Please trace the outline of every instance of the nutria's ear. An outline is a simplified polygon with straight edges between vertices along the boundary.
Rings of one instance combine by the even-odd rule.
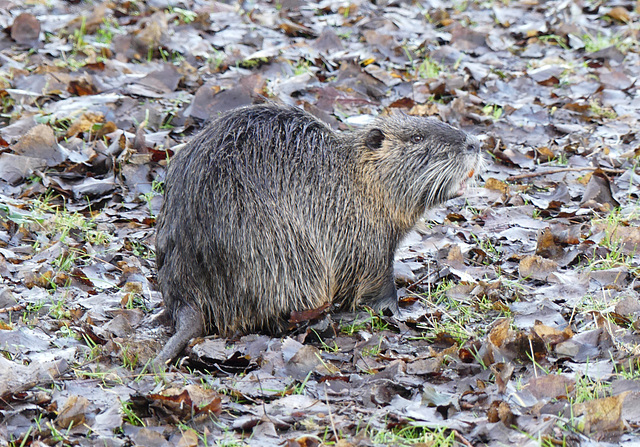
[[[385,137],[383,133],[380,129],[375,128],[370,130],[367,134],[365,138],[365,143],[367,147],[373,150],[377,150],[381,147]]]

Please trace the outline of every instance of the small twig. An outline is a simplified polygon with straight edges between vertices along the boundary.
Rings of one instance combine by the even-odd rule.
[[[537,370],[536,366],[535,355],[532,344],[531,338],[528,339],[531,353],[531,358],[534,369],[534,376],[536,380],[538,377]]]
[[[566,172],[594,171],[599,169],[608,173],[621,174],[627,171],[620,169],[605,168],[597,167],[569,167],[567,168],[562,168],[545,171],[529,173],[512,176],[507,177],[506,181],[511,181],[535,177],[539,176],[548,175]]]
[[[26,303],[22,303],[11,307],[0,308],[0,314],[4,313],[17,312],[26,309],[27,306]]]
[[[473,445],[467,440],[456,430],[452,430],[454,434],[454,437],[457,439],[463,444],[468,447],[473,447]]]
[[[325,382],[324,392],[325,390],[325,401],[327,405],[329,414],[329,418],[336,442],[339,440],[338,434],[333,417],[331,406],[329,403],[328,398],[327,388]]]

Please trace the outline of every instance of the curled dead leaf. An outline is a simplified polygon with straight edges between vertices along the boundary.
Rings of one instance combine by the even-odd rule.
[[[192,429],[183,429],[178,442],[177,447],[197,447],[199,439],[198,436],[198,432]]]
[[[73,395],[67,399],[55,420],[56,426],[67,429],[71,427],[75,427],[85,422],[86,418],[85,416],[88,410],[90,403],[86,397]]]
[[[76,119],[66,132],[66,136],[69,137],[75,136],[81,133],[88,132],[92,131],[97,124],[101,124],[104,120],[104,115],[99,112],[87,112],[83,114],[83,115]]]
[[[629,13],[625,7],[621,6],[616,6],[609,11],[606,16],[617,21],[624,23],[629,23],[631,19]]]
[[[78,78],[70,81],[67,88],[67,91],[72,94],[77,96],[81,96],[94,95],[98,93],[98,89],[96,87],[89,79],[85,78]]]
[[[513,364],[509,362],[510,363],[499,363],[491,365],[491,369],[495,376],[496,380],[496,384],[500,393],[503,393],[506,389],[508,383],[514,370]]]
[[[558,265],[555,261],[549,260],[536,255],[532,256],[527,256],[520,261],[519,266],[519,273],[522,278],[529,278],[541,280],[546,280],[549,274],[557,271]]]
[[[183,389],[173,388],[165,390],[160,393],[153,393],[146,396],[137,396],[149,406],[157,409],[161,409],[163,413],[173,415],[180,419],[206,413],[220,414],[222,410],[222,400],[219,394],[214,390],[202,388],[198,385],[189,385]]]
[[[538,321],[536,321],[532,330],[534,332],[548,345],[553,346],[566,340],[572,337],[573,333],[569,326],[562,330],[545,325]]]
[[[289,323],[295,324],[308,321],[313,320],[325,314],[330,305],[329,303],[323,305],[318,308],[309,310],[301,311],[292,311],[289,319]]]
[[[497,347],[501,347],[509,337],[511,337],[514,332],[511,328],[511,319],[502,319],[497,322],[493,327],[491,331],[488,336],[489,341]]]
[[[499,421],[503,422],[505,426],[510,427],[515,425],[516,418],[509,406],[506,402],[497,400],[492,402],[490,407],[487,413],[488,422],[493,423],[499,422]]]
[[[484,187],[488,189],[493,190],[499,191],[505,194],[508,192],[509,186],[504,182],[500,180],[498,180],[494,178],[490,178],[486,180]]]
[[[553,150],[546,146],[541,146],[543,147],[537,147],[536,150],[541,158],[544,159],[546,158],[547,162],[553,159],[558,155],[556,154],[555,154]]]
[[[574,406],[575,415],[584,415],[583,427],[578,427],[585,433],[591,434],[598,440],[613,439],[617,439],[624,429],[624,422],[622,419],[622,410],[624,399],[630,393],[627,391],[615,396],[591,400]]]

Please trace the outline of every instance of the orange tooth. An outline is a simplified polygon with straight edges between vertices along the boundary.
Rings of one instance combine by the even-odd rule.
[[[474,174],[474,169],[473,169],[468,173],[468,177],[471,178]]]

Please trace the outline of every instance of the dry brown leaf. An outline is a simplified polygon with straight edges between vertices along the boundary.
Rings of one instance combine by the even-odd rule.
[[[176,447],[197,447],[199,442],[198,433],[192,429],[183,430],[181,434],[178,442]]]
[[[546,158],[547,160],[551,160],[555,158],[557,156],[556,155],[553,150],[546,146],[542,146],[544,147],[540,147],[536,148],[536,150],[543,159]]]
[[[289,319],[289,323],[295,324],[308,321],[313,320],[325,314],[330,305],[331,304],[327,303],[318,308],[309,310],[301,311],[292,311]]]
[[[170,388],[160,393],[147,395],[149,400],[153,401],[153,405],[159,406],[163,408],[167,411],[179,417],[184,417],[206,413],[220,414],[222,410],[221,403],[221,398],[216,391],[209,389],[205,389],[197,385],[189,385],[181,390],[177,388]]]
[[[577,415],[584,415],[584,425],[582,431],[586,433],[590,433],[594,435],[596,439],[603,439],[621,434],[624,428],[624,422],[621,417],[623,404],[625,398],[629,392],[624,392],[615,396],[592,400],[573,406]]]
[[[592,232],[594,234],[603,230],[608,236],[611,242],[621,243],[625,253],[636,253],[640,247],[640,228],[635,225],[631,225],[623,223],[614,226],[611,224],[606,222],[604,223],[600,223],[593,225]]]
[[[72,395],[67,399],[55,420],[56,424],[58,427],[67,429],[71,427],[75,427],[85,422],[86,418],[86,414],[90,404],[89,400],[82,396]]]
[[[519,266],[519,273],[522,278],[530,278],[544,280],[548,277],[549,274],[557,271],[558,265],[555,261],[548,260],[536,255],[534,256],[527,256],[520,261]]]
[[[45,160],[48,166],[53,166],[59,163],[63,160],[63,156],[59,150],[56,138],[52,129],[47,125],[43,124],[39,124],[28,131],[13,147],[14,153],[26,156]]]
[[[488,336],[489,339],[494,346],[501,347],[505,342],[505,341],[512,337],[515,332],[511,328],[511,319],[503,319],[494,324],[494,325]]]
[[[622,6],[616,6],[609,11],[606,15],[607,16],[613,19],[623,23],[629,23],[631,19],[630,15],[626,8]]]
[[[492,402],[489,409],[487,413],[488,422],[495,423],[501,421],[508,427],[515,425],[515,421],[516,419],[509,406],[505,401],[497,400]]]
[[[568,325],[564,330],[561,330],[545,325],[537,321],[532,329],[547,345],[553,346],[572,337],[573,333]]]
[[[66,136],[69,137],[76,136],[77,134],[92,131],[95,125],[104,122],[104,115],[99,112],[87,112],[83,114],[83,115],[76,119],[66,132]]]
[[[491,365],[491,369],[495,376],[496,384],[500,393],[503,393],[506,389],[508,383],[514,370],[514,367],[512,363],[499,363]]]
[[[459,267],[464,267],[464,256],[459,245],[453,245],[450,249],[447,255],[447,262],[452,265]]]
[[[98,93],[98,90],[91,80],[83,77],[84,78],[75,79],[70,81],[67,90],[70,93],[77,96],[81,96],[94,95]]]
[[[409,112],[410,115],[421,116],[433,116],[439,113],[438,105],[434,103],[430,103],[426,104],[417,104],[413,106]]]
[[[568,396],[574,388],[575,384],[575,380],[560,374],[551,374],[544,376],[531,378],[525,388],[538,399],[547,399],[562,398]]]
[[[619,202],[614,198],[609,177],[600,168],[592,173],[592,175],[584,191],[581,203],[581,206],[586,207],[590,207],[601,210],[607,211],[614,207],[620,206]]]
[[[560,257],[564,252],[563,248],[555,243],[555,239],[550,228],[545,228],[539,233],[537,242],[536,251],[536,255],[542,256],[542,257],[554,259]]]
[[[38,43],[41,26],[37,18],[31,14],[27,13],[22,13],[16,17],[11,27],[11,38],[18,43],[27,46],[34,46]]]
[[[500,180],[498,180],[494,178],[488,178],[485,183],[484,187],[488,189],[495,190],[499,191],[505,194],[508,192],[509,186],[504,182]]]

